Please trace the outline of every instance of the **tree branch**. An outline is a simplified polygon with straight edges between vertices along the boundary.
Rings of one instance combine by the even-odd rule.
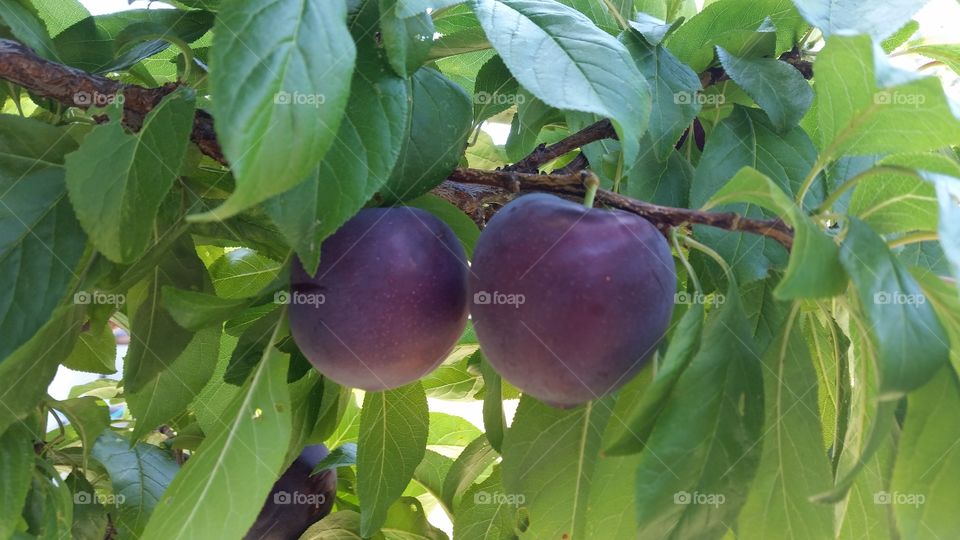
[[[435,194],[453,203],[482,225],[493,210],[491,203],[505,203],[522,191],[544,191],[566,196],[582,196],[584,192],[583,180],[594,173],[571,168],[587,165],[582,158],[556,174],[537,174],[539,166],[593,141],[616,137],[611,123],[604,119],[552,145],[539,147],[531,155],[503,170],[487,171],[466,168],[454,170],[445,182],[433,190]],[[0,78],[27,89],[37,96],[54,100],[65,106],[86,109],[107,97],[122,93],[124,97],[124,124],[134,130],[139,129],[145,116],[167,95],[177,88],[178,84],[172,83],[156,88],[128,85],[40,58],[28,48],[14,41],[0,38]],[[717,213],[661,206],[637,200],[606,190],[599,190],[596,199],[600,203],[637,214],[649,220],[663,230],[686,224],[699,224],[735,231],[749,232],[773,238],[789,249],[793,238],[793,231],[780,220],[761,220],[746,218],[733,213]],[[212,117],[204,111],[197,110],[191,138],[204,154],[228,167],[215,134]]]

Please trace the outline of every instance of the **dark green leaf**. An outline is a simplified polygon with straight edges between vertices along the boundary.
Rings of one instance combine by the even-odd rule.
[[[482,482],[473,486],[464,493],[461,504],[454,516],[454,537],[458,540],[513,540],[517,538],[515,531],[517,508],[525,502],[514,494],[505,493],[501,481],[500,466],[495,466],[491,475]]]
[[[0,538],[11,538],[16,528],[16,524],[26,501],[31,482],[31,473],[33,469],[34,457],[33,440],[35,436],[22,424],[13,424],[0,437]]]
[[[5,30],[8,30],[12,37],[30,47],[41,56],[56,61],[56,55],[53,49],[53,45],[45,25],[34,6],[27,0],[11,0],[0,4],[0,37],[6,34]]]
[[[231,404],[222,423],[211,432],[170,485],[143,535],[143,539],[194,538],[240,538],[250,528],[276,480],[282,472],[291,434],[291,404],[286,379],[289,360],[272,347],[268,347],[261,362]]]
[[[404,387],[382,392],[368,392],[365,397],[360,420],[360,428],[357,458],[357,494],[360,500],[361,514],[361,534],[367,538],[381,528],[387,518],[387,509],[403,492],[424,455],[428,436],[428,408],[423,388],[418,382]]]
[[[498,55],[492,57],[481,67],[477,73],[474,91],[474,116],[476,122],[484,121],[508,109],[519,102],[518,94],[519,84]]]
[[[194,219],[211,220],[225,219],[253,205],[290,189],[306,179],[316,168],[335,140],[347,101],[356,54],[354,44],[346,26],[346,6],[343,0],[321,4],[284,1],[263,4],[256,0],[227,0],[218,17],[215,27],[210,88],[218,138],[236,179],[236,189],[222,206]]]
[[[503,407],[502,380],[500,376],[483,356],[481,352],[477,352],[481,355],[480,362],[480,369],[484,382],[485,391],[483,401],[483,424],[485,435],[493,448],[498,452],[502,452],[502,444],[506,428],[506,422]]]
[[[59,366],[60,362],[70,354],[81,330],[84,319],[83,309],[79,306],[64,306],[54,311],[49,321],[34,334],[32,338],[17,349],[0,364],[0,381],[4,381],[4,390],[0,395],[0,432],[4,431],[15,422],[26,417],[42,399]]]
[[[485,436],[481,435],[464,448],[462,453],[456,459],[444,479],[442,491],[442,499],[446,504],[448,508],[457,509],[460,497],[474,482],[498,457],[498,453],[490,444]]]
[[[114,497],[105,502],[114,507],[111,511],[114,526],[124,536],[137,537],[142,533],[151,515],[158,506],[159,500],[179,470],[179,466],[168,453],[155,446],[139,442],[132,445],[130,441],[110,431],[106,431],[97,440],[90,454],[103,465],[109,475]],[[86,493],[86,498],[91,500],[97,498],[96,493]]]
[[[652,45],[636,32],[625,32],[620,39],[632,56],[640,72],[650,82],[653,106],[649,126],[649,132],[656,157],[663,160],[673,152],[675,143],[689,126],[701,108],[700,94],[701,84],[696,73],[678,60],[665,47]],[[649,151],[641,150],[641,157]]]
[[[402,7],[399,0],[379,0],[380,28],[382,40],[388,56],[390,65],[397,74],[405,78],[413,74],[426,60],[433,45],[435,29],[430,15],[425,11],[406,18],[399,16],[398,10]]]
[[[889,250],[883,240],[861,221],[851,217],[846,238],[841,247],[841,261],[853,281],[864,316],[869,325],[870,333],[876,346],[880,377],[879,384],[881,400],[897,399],[905,393],[922,386],[949,361],[948,338],[940,322],[916,281]]]
[[[611,118],[624,145],[625,160],[629,163],[633,161],[640,149],[639,141],[646,129],[651,109],[650,89],[622,44],[608,34],[600,30],[584,15],[559,3],[542,0],[472,0],[473,8],[491,43],[520,84],[543,102],[555,108],[593,113]]]
[[[472,104],[466,92],[439,72],[429,68],[421,68],[411,77],[412,111],[407,134],[393,172],[380,194],[384,202],[396,202],[416,197],[428,191],[440,183],[456,167],[466,147],[467,138],[472,129]]]
[[[71,426],[79,436],[83,446],[84,458],[84,465],[88,455],[93,447],[94,443],[104,430],[110,426],[110,414],[108,405],[102,400],[95,397],[88,396],[69,399],[62,401],[48,400],[47,406],[63,413],[69,421]]]
[[[813,90],[798,70],[792,66],[779,60],[770,58],[747,58],[737,57],[718,46],[717,53],[727,75],[762,107],[769,117],[776,130],[782,133],[797,125],[810,107],[813,100]]]
[[[214,262],[209,269],[212,282],[218,296],[229,299],[248,299],[261,291],[276,278],[281,268],[280,264],[248,248],[241,248],[228,252]]]
[[[67,198],[64,179],[63,156],[76,148],[76,144],[66,131],[32,119],[3,115],[0,121],[0,236],[0,276],[7,284],[0,293],[0,332],[4,337],[0,342],[0,362],[21,345],[51,318],[51,314],[65,295],[84,250],[85,236],[76,220]]]
[[[816,392],[818,381],[807,347],[803,340],[797,304],[780,333],[764,355],[765,432],[756,477],[738,520],[738,534],[758,538],[774,536],[781,538],[818,540],[833,535],[833,508],[810,502],[809,496],[831,484],[832,478],[831,464],[822,446]]]
[[[161,299],[162,305],[179,325],[188,330],[196,331],[215,323],[220,323],[236,315],[250,304],[250,298],[224,298],[215,295],[192,291],[179,289],[169,286],[163,286],[161,292]]]
[[[194,117],[194,98],[191,91],[180,89],[166,98],[148,114],[140,131],[132,135],[125,132],[119,117],[123,105],[119,101],[111,110],[112,122],[96,127],[86,136],[78,151],[66,157],[66,181],[71,201],[80,221],[96,248],[113,262],[132,263],[145,252],[155,234],[155,219],[161,203],[173,185],[184,157]]]
[[[724,304],[713,310],[705,325],[701,342],[710,345],[701,347],[676,384],[670,401],[663,410],[650,436],[638,468],[636,480],[636,509],[640,526],[640,536],[720,538],[735,519],[746,499],[760,456],[759,441],[762,435],[763,413],[762,366],[751,346],[752,338],[736,287],[732,281]]]
[[[126,399],[131,413],[137,420],[130,438],[136,440],[141,439],[152,430],[163,424],[168,422],[186,410],[189,405],[210,379],[215,368],[218,356],[221,332],[220,328],[207,328],[197,332],[186,347],[166,370],[162,372],[136,392],[126,392]]]
[[[609,397],[571,409],[556,409],[523,395],[512,425],[505,435],[502,450],[503,459],[502,466],[504,492],[492,496],[522,502],[529,511],[531,525],[525,532],[532,538],[582,538],[585,526],[588,497],[596,464],[599,458],[601,437],[610,415],[613,400]]]

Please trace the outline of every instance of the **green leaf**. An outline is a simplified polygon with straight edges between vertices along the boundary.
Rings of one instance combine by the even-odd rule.
[[[223,205],[205,214],[191,217],[196,220],[215,220],[224,219],[299,184],[316,168],[335,140],[348,98],[356,50],[346,26],[346,6],[344,0],[336,0],[321,4],[282,0],[265,5],[255,0],[226,0],[217,19],[211,56],[212,73],[210,82],[213,110],[218,138],[236,179],[236,189]]]
[[[517,536],[515,532],[518,507],[524,501],[515,495],[505,493],[501,481],[501,471],[499,466],[495,466],[492,473],[482,482],[473,486],[464,493],[461,504],[454,515],[454,537],[458,540],[515,540]]]
[[[919,29],[920,27],[919,23],[915,20],[910,20],[899,29],[881,42],[881,48],[888,54],[892,52],[908,41]]]
[[[36,467],[33,472],[32,488],[28,496],[28,500],[23,515],[23,520],[27,525],[27,532],[33,537],[43,540],[56,540],[70,536],[73,505],[71,500],[69,488],[62,480],[58,471],[47,461],[37,456],[35,460]]]
[[[499,455],[484,435],[481,435],[464,448],[462,453],[456,459],[445,477],[442,488],[442,499],[446,504],[448,508],[454,509],[458,506],[460,497],[489,466],[496,460]]]
[[[95,397],[89,396],[69,399],[62,401],[48,399],[47,405],[51,408],[60,411],[67,417],[71,426],[79,436],[83,446],[84,462],[86,467],[86,460],[97,439],[110,425],[110,413],[108,405],[102,400]]]
[[[316,474],[325,470],[334,469],[356,465],[357,455],[357,447],[356,443],[346,443],[331,450],[327,457],[320,461],[313,470],[312,474]]]
[[[397,0],[398,6],[397,10],[400,17],[412,17],[419,13],[429,9],[435,11],[462,3],[465,0]]]
[[[387,518],[387,510],[401,495],[412,477],[417,466],[423,458],[427,442],[429,420],[427,403],[423,388],[418,382],[403,387],[382,392],[367,392],[361,412],[357,462],[357,494],[360,500],[361,516],[361,534],[367,538],[381,528]]]
[[[816,101],[815,113],[818,120],[819,146],[824,150],[820,160],[838,157],[843,154],[864,155],[868,154],[921,152],[960,144],[960,125],[945,97],[940,81],[935,77],[918,77],[886,65],[885,57],[876,57],[875,47],[868,36],[838,36],[829,37],[823,50],[819,52],[814,66]]]
[[[445,508],[449,508],[442,494],[444,479],[447,475],[454,462],[454,460],[428,448],[423,459],[416,468],[413,478],[417,484],[410,484],[404,492],[404,496],[418,496],[427,493],[441,503]]]
[[[169,368],[187,346],[194,334],[180,327],[160,304],[161,287],[169,285],[193,289],[209,288],[206,270],[197,256],[189,237],[180,239],[166,255],[166,259],[153,269],[148,276],[129,291],[127,312],[130,319],[131,342],[124,363],[124,377],[125,389],[129,392],[138,392],[161,372]]]
[[[690,202],[693,207],[700,207],[744,167],[753,167],[771,179],[782,190],[789,195],[795,194],[816,160],[816,150],[804,131],[796,127],[783,134],[778,134],[763,111],[735,106],[730,115],[716,126],[708,139],[696,171],[691,188]],[[735,233],[704,227],[694,227],[698,239],[711,247],[730,263],[738,280],[745,284],[762,278],[782,260],[786,262],[785,252],[774,241],[745,233]],[[736,211],[742,215],[757,218],[766,217],[756,206],[739,204],[725,206],[716,210]],[[823,192],[819,184],[805,198],[806,206],[815,206]]]
[[[844,337],[831,317],[821,310],[805,314],[806,322],[802,326],[818,378],[818,405],[824,449],[842,448],[849,413],[850,385],[847,370],[849,343]],[[835,451],[835,456],[840,454]]]
[[[484,393],[482,410],[485,435],[493,448],[498,452],[502,452],[502,444],[506,429],[506,421],[503,408],[502,379],[479,350],[480,356],[480,369],[484,382],[485,393]]]
[[[649,438],[637,471],[636,482],[636,508],[641,536],[720,538],[735,519],[746,499],[760,456],[759,442],[762,435],[763,409],[762,366],[750,344],[753,340],[736,286],[732,281],[724,303],[712,311],[705,325],[701,342],[710,346],[701,347],[679,379]]]
[[[435,449],[441,450],[445,447],[457,451],[466,446],[482,434],[479,429],[463,417],[439,412],[429,412],[429,426],[427,444]]]
[[[44,22],[40,18],[36,9],[28,0],[11,0],[0,5],[0,36],[7,33],[2,30],[8,29],[14,38],[30,47],[41,56],[56,61],[56,54],[53,49],[53,45]]]
[[[475,122],[484,121],[508,109],[519,102],[518,94],[519,85],[499,55],[495,55],[483,64],[477,73],[474,89],[474,112]]]
[[[56,36],[68,27],[89,16],[87,9],[77,0],[32,0],[32,3],[36,8],[40,17],[44,22],[50,36]]]
[[[310,173],[305,181],[289,191],[265,202],[265,210],[298,254],[308,273],[314,273],[319,263],[321,242],[361,209],[388,180],[400,154],[402,142],[408,128],[411,106],[407,99],[409,90],[405,81],[387,70],[381,52],[361,46],[358,52],[357,67],[351,85],[351,93],[336,140],[317,169]]]
[[[779,299],[815,298],[836,296],[845,290],[848,281],[839,260],[839,249],[832,238],[823,233],[811,219],[768,177],[751,168],[744,168],[708,201],[704,208],[731,201],[746,201],[777,212],[795,230],[795,238],[786,272],[773,294]]]
[[[700,348],[703,328],[704,302],[696,302],[691,304],[678,323],[666,353],[658,367],[656,376],[623,420],[625,427],[620,436],[606,448],[605,453],[612,456],[641,452],[646,447],[646,441],[656,425],[658,419],[672,398],[673,391],[683,373]]]
[[[521,89],[517,96],[517,111],[511,122],[511,129],[505,145],[505,150],[507,157],[510,161],[518,161],[527,155],[539,144],[547,141],[552,136],[543,129],[552,124],[556,124],[563,120],[563,116],[561,112],[538,99],[525,90]],[[589,115],[592,119],[594,115]]]
[[[841,247],[841,261],[853,281],[864,316],[869,323],[870,333],[876,346],[880,377],[879,386],[879,400],[897,399],[907,392],[921,387],[949,361],[948,338],[943,327],[916,281],[889,250],[883,240],[866,225],[855,218],[851,218],[846,238]]]
[[[27,417],[44,396],[49,385],[57,371],[60,362],[71,353],[85,319],[81,306],[64,306],[54,311],[49,321],[43,326],[25,343],[15,351],[0,364],[0,381],[4,381],[4,390],[0,395],[0,432],[4,432],[12,424]]]
[[[117,347],[115,334],[107,323],[97,324],[91,321],[84,327],[89,326],[81,332],[72,352],[61,362],[65,367],[78,371],[108,375],[116,372]]]
[[[939,176],[935,179],[935,184],[939,206],[939,227],[940,243],[952,269],[955,280],[960,278],[960,179]]]
[[[853,0],[810,0],[796,3],[799,11],[811,24],[819,28],[826,37],[838,34],[868,34],[878,40],[888,37],[908,22],[915,13],[926,4],[928,0],[906,0],[873,4],[867,4]]]
[[[954,480],[960,476],[960,427],[955,420],[955,412],[960,406],[960,384],[953,368],[948,366],[940,370],[930,382],[908,396],[908,410],[904,430],[901,436],[890,491],[880,493],[874,501],[883,504],[892,504],[901,535],[906,538],[938,538],[960,529],[960,517],[952,504],[960,494],[960,485]]]
[[[188,330],[196,331],[215,323],[220,323],[236,315],[250,304],[250,298],[224,298],[215,295],[180,289],[165,285],[161,290],[161,301],[162,305],[179,325]]]
[[[423,11],[411,17],[401,18],[398,13],[399,6],[399,0],[379,0],[380,26],[381,35],[389,60],[390,65],[397,74],[405,78],[413,74],[426,60],[433,45],[435,31],[433,21],[427,12]]]
[[[72,536],[75,540],[101,540],[105,537],[108,524],[108,517],[105,507],[99,504],[90,504],[92,498],[80,497],[81,493],[85,495],[95,493],[95,488],[80,471],[73,470],[64,481],[73,495],[73,513]]]
[[[602,432],[610,416],[613,400],[609,397],[571,409],[559,409],[548,406],[527,396],[522,396],[513,423],[504,438],[502,450],[502,469],[504,493],[496,495],[523,501],[530,515],[530,526],[524,533],[532,538],[581,538],[585,527],[587,503],[595,466],[599,457]]]
[[[136,440],[141,439],[152,430],[174,418],[186,410],[189,405],[210,379],[215,368],[219,350],[221,328],[214,327],[201,330],[195,334],[187,346],[166,370],[162,372],[136,392],[126,392],[126,399],[131,413],[137,420],[130,438]]]
[[[360,515],[350,510],[342,510],[329,515],[312,526],[301,536],[299,540],[362,540],[366,538],[377,540],[383,540],[383,536],[380,532],[368,537],[361,536],[359,532],[360,524]]]
[[[0,342],[0,363],[34,334],[51,318],[52,312],[64,297],[84,250],[86,239],[75,218],[66,195],[64,179],[63,156],[76,148],[76,144],[66,131],[32,119],[3,115],[0,121],[0,236],[0,277],[9,285],[0,290],[0,332],[4,337]]]
[[[937,230],[937,196],[935,187],[918,175],[905,172],[877,173],[858,183],[850,199],[847,212],[857,217],[872,227],[876,232],[883,234],[921,230]],[[922,166],[923,156],[892,156],[890,160],[883,160],[878,165]]]
[[[467,138],[472,130],[472,104],[466,92],[439,72],[429,68],[421,68],[411,78],[412,109],[411,116],[400,154],[392,174],[380,193],[383,202],[396,202],[416,197],[428,191],[443,181],[458,164],[466,147]]]
[[[248,531],[283,468],[291,433],[291,404],[286,379],[289,359],[272,347],[267,347],[263,358],[244,387],[237,394],[223,422],[211,432],[172,482],[143,534],[143,539],[219,538],[240,538]],[[242,479],[242,489],[237,489],[237,479]]]
[[[812,503],[808,497],[832,483],[831,464],[822,446],[816,392],[818,381],[807,347],[803,340],[797,304],[780,334],[764,355],[765,430],[760,459],[755,479],[738,520],[737,532],[747,537],[770,537],[818,540],[833,535],[833,510],[829,506]]]
[[[519,83],[544,103],[559,109],[593,113],[611,118],[623,144],[626,163],[632,163],[640,149],[639,140],[647,128],[651,107],[650,89],[623,45],[614,38],[596,27],[585,15],[558,3],[544,0],[472,0],[472,6],[489,40]]]
[[[185,155],[194,116],[194,98],[191,91],[183,89],[170,95],[148,114],[140,131],[132,135],[125,132],[119,118],[122,103],[117,103],[111,110],[112,122],[96,127],[85,137],[79,149],[66,158],[66,182],[71,201],[80,221],[96,248],[112,261],[120,263],[131,263],[143,254],[153,239],[156,217],[161,203],[173,185]]]
[[[114,526],[124,536],[137,537],[142,533],[151,515],[157,508],[162,495],[179,471],[179,466],[168,453],[153,445],[138,442],[134,444],[111,431],[106,431],[97,440],[90,454],[103,465],[109,475],[114,497],[112,501],[118,507],[118,512],[112,513]],[[97,497],[92,493],[86,493],[88,498]]]
[[[263,256],[256,251],[246,248],[239,248],[226,253],[215,261],[209,268],[211,279],[218,296],[229,299],[248,299],[258,293],[272,282],[280,272],[281,265],[275,261]]]
[[[711,2],[668,37],[666,43],[672,53],[698,73],[708,68],[714,58],[714,47],[720,45],[729,50],[739,50],[744,44],[756,39],[755,33],[769,18],[776,30],[776,51],[789,50],[798,41],[806,25],[790,0],[757,0],[749,2],[738,0],[719,0]]]
[[[0,437],[0,538],[11,538],[16,529],[16,525],[27,499],[28,492],[31,484],[31,474],[33,470],[34,456],[32,441],[34,437],[26,426],[22,424],[13,424]]]
[[[656,157],[663,162],[674,150],[674,145],[689,126],[701,108],[698,92],[701,88],[700,80],[694,71],[682,63],[664,47],[651,45],[637,32],[626,32],[619,38],[632,56],[640,72],[651,84],[652,101],[653,105],[649,126],[649,132]],[[648,152],[643,150],[641,157]]]
[[[958,74],[960,74],[960,44],[932,44],[909,47],[909,52],[918,54],[932,59],[942,63]]]
[[[813,100],[813,90],[797,69],[782,61],[770,58],[744,58],[735,56],[718,46],[717,53],[727,75],[762,107],[769,117],[776,130],[782,133],[797,125],[810,107]]]
[[[443,221],[452,229],[464,248],[468,258],[472,258],[473,251],[480,235],[480,231],[476,223],[472,220],[457,207],[445,200],[429,193],[404,203],[408,206],[419,208],[427,211]]]
[[[84,18],[74,23],[54,38],[57,56],[57,61],[92,73],[127,70],[142,60],[161,52],[169,47],[169,42],[162,40],[154,40],[140,44],[118,54],[116,38],[127,28],[136,25],[148,25],[155,28],[164,28],[166,34],[189,44],[202,37],[211,27],[214,17],[212,13],[204,11],[157,10],[139,9]],[[57,17],[65,16],[73,0],[67,0],[50,9],[57,12]],[[71,19],[77,18],[75,13]]]

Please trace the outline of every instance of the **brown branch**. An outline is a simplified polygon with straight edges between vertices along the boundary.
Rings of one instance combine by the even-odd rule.
[[[456,169],[441,185],[434,189],[435,194],[453,203],[481,224],[488,218],[492,203],[504,204],[520,191],[543,191],[565,196],[579,196],[584,193],[583,178],[590,172],[565,170],[557,174],[535,174],[539,166],[593,141],[616,137],[610,121],[602,120],[553,145],[540,147],[532,154],[506,170],[484,171],[473,169]],[[0,39],[0,78],[24,87],[40,97],[51,99],[69,107],[87,108],[121,92],[124,97],[124,122],[133,129],[139,129],[143,119],[164,97],[178,87],[172,83],[154,89],[121,83],[40,58],[25,46],[10,40]],[[748,232],[773,238],[788,248],[792,245],[792,231],[781,220],[760,220],[745,218],[733,213],[714,213],[655,205],[601,189],[596,198],[600,203],[635,213],[651,221],[663,230],[686,224],[700,224],[736,231]],[[223,164],[228,165],[216,138],[212,116],[198,109],[191,138],[205,154]],[[585,159],[578,159],[573,166],[586,165]]]
[[[747,232],[772,238],[788,249],[792,248],[793,230],[780,219],[767,220],[748,218],[729,212],[707,212],[682,208],[667,207],[633,199],[601,188],[597,193],[596,200],[603,204],[637,214],[652,222],[665,232],[669,228],[688,224],[705,225],[733,231]],[[584,171],[562,174],[534,174],[509,171],[486,171],[474,169],[456,169],[444,183],[445,189],[457,189],[453,184],[475,184],[496,187],[507,192],[542,191],[579,196],[584,193],[583,180],[592,173]]]

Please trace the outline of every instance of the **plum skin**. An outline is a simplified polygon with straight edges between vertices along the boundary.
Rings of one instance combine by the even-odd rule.
[[[335,499],[337,488],[337,477],[335,469],[324,470],[316,475],[311,474],[316,465],[330,453],[325,445],[319,444],[306,447],[276,482],[254,524],[245,536],[244,540],[296,540],[312,525],[330,513]],[[293,504],[300,500],[304,504]],[[294,496],[299,497],[295,502]]]
[[[315,277],[309,277],[298,260],[294,261],[291,278],[291,301],[289,316],[292,335],[299,348],[320,372],[342,385],[373,391],[395,388],[420,379],[442,362],[461,336],[468,316],[467,293],[467,263],[463,248],[451,229],[435,216],[415,207],[363,209],[323,243],[319,268]],[[296,303],[298,293],[306,295],[322,295],[323,303]]]
[[[470,278],[472,297],[471,313],[480,346],[490,363],[503,377],[523,391],[551,405],[561,407],[573,406],[608,394],[629,381],[652,354],[668,328],[674,305],[676,274],[671,252],[666,240],[652,224],[639,216],[618,210],[586,209],[582,205],[547,194],[529,194],[514,200],[497,213],[484,230],[475,249]],[[512,304],[497,303],[490,298],[495,292],[523,299]]]

